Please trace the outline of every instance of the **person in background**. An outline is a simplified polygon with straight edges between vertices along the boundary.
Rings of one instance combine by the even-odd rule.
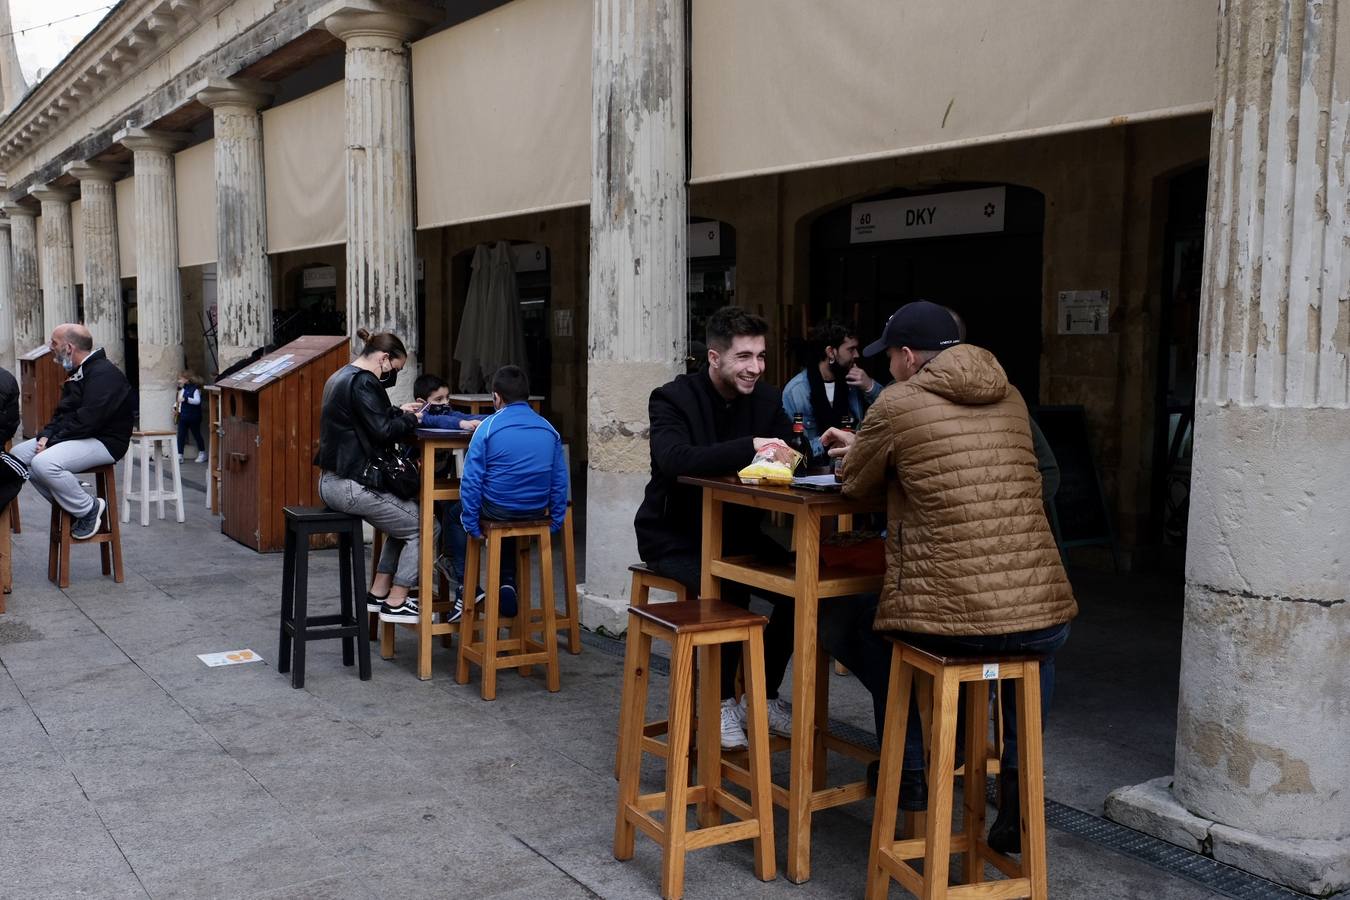
[[[680,476],[729,476],[750,463],[757,452],[768,449],[781,463],[790,460],[791,424],[784,411],[780,392],[762,380],[766,363],[766,320],[735,306],[715,311],[706,325],[707,367],[679,377],[652,392],[649,401],[651,476],[634,523],[640,557],[653,571],[684,584],[690,598],[700,597],[702,568],[702,497],[700,489],[679,483]],[[778,734],[791,735],[791,709],[777,695],[792,653],[794,604],[790,597],[761,594],[774,605],[764,636],[769,728]],[[786,561],[787,553],[762,530],[763,512],[728,505],[724,514],[724,549],[727,554],[752,555],[768,561]],[[735,676],[740,657],[738,647],[723,646],[721,697],[721,744],[726,749],[746,748],[745,707],[735,699]],[[724,580],[721,598],[745,609],[750,605],[749,588]]]
[[[468,536],[482,539],[482,520],[513,521],[550,518],[553,533],[561,531],[567,512],[568,474],[559,433],[529,405],[529,382],[525,371],[510,364],[497,370],[492,379],[494,413],[484,418],[474,431],[466,456],[461,484],[459,529],[452,529],[452,565],[462,570]],[[518,609],[513,566],[508,570],[507,563],[516,559],[516,541],[503,540],[499,615],[514,616]],[[462,583],[449,619],[457,621],[463,610]],[[482,602],[485,596],[481,590],[474,603]],[[508,571],[513,581],[507,583]]]
[[[414,399],[419,402],[424,402],[430,406],[444,406],[448,403],[450,394],[449,386],[445,379],[438,375],[424,372],[414,380]]]
[[[178,427],[177,445],[180,461],[185,461],[185,446],[189,431],[198,450],[195,462],[201,463],[206,461],[206,444],[202,436],[201,424],[204,395],[202,391],[200,378],[190,371],[184,370],[178,377],[178,390],[175,405]]]
[[[807,363],[783,388],[783,406],[789,418],[801,415],[812,455],[812,464],[826,463],[826,452],[819,440],[828,428],[841,426],[846,415],[852,417],[855,429],[860,426],[867,409],[881,393],[882,386],[857,365],[859,343],[853,328],[832,320],[825,320],[811,329],[806,345]]]
[[[17,435],[20,425],[20,388],[12,372],[0,367],[0,447]],[[28,477],[27,468],[6,453],[0,453],[0,511],[4,510],[20,491]]]
[[[11,455],[28,468],[31,483],[43,496],[75,518],[70,533],[75,540],[87,540],[97,533],[107,505],[103,499],[89,496],[77,476],[95,467],[114,463],[125,454],[131,437],[135,393],[121,370],[108,360],[102,348],[95,348],[90,330],[79,324],[61,324],[53,330],[49,345],[54,359],[68,374],[52,419],[35,437],[14,447]]]

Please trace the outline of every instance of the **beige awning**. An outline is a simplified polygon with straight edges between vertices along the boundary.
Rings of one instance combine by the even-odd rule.
[[[71,219],[73,251],[74,279],[76,284],[83,284],[85,280],[85,252],[84,229],[82,219],[82,200],[77,199],[71,202]]]
[[[208,140],[175,154],[175,178],[179,257],[178,266],[185,267],[214,263],[217,257],[216,196],[214,157],[214,140]]]
[[[1213,3],[1196,0],[1137,0],[1133,2],[1085,3],[1080,0],[992,0],[879,2],[875,0],[692,0],[692,180],[710,181],[1142,120],[1204,112],[1212,107],[1217,19]]]
[[[592,3],[588,0],[515,0],[412,45],[412,58],[417,176],[417,227],[422,229],[589,203],[590,192]]]
[[[115,183],[115,196],[118,234],[120,274],[122,278],[136,277],[136,247],[135,206],[135,177],[131,176]]]
[[[273,253],[346,243],[346,145],[344,117],[344,82],[338,82],[301,98],[263,112],[263,142],[265,173],[268,252]]]

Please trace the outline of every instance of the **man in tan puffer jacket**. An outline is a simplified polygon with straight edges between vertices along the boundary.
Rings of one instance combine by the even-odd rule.
[[[843,493],[859,499],[886,492],[888,515],[886,575],[872,625],[876,631],[899,633],[916,643],[953,656],[1034,652],[1051,654],[1063,644],[1077,607],[1044,512],[1042,486],[1025,402],[991,352],[962,342],[948,309],[922,300],[902,307],[889,319],[883,337],[866,348],[867,356],[886,351],[895,381],[873,404],[857,436],[830,430],[822,440],[843,458]],[[921,801],[922,746],[915,715],[911,717],[905,757],[911,807]],[[1010,722],[1003,760],[1004,797],[1016,798],[1016,743],[1011,689],[1004,692],[1005,721]],[[1005,804],[990,833],[990,843],[1012,850],[1018,842],[1017,811]],[[864,639],[872,646],[865,680],[876,695],[880,660],[889,660],[889,651],[879,639]],[[1042,700],[1047,708],[1053,683],[1053,655],[1042,668]]]

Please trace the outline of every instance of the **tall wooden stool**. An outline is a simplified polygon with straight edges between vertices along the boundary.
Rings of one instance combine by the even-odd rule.
[[[614,856],[621,861],[631,859],[635,850],[635,828],[652,838],[662,849],[662,897],[674,898],[682,896],[687,851],[747,839],[754,840],[755,874],[763,882],[776,876],[764,665],[763,632],[767,619],[719,600],[705,599],[630,608],[618,743],[621,773],[615,823]],[[720,683],[721,645],[728,643],[742,643],[747,683],[750,797],[749,804],[724,789],[720,737]],[[665,791],[639,796],[639,780],[644,739],[638,724],[645,721],[652,641],[655,637],[672,643],[669,683],[669,739]],[[690,752],[693,744],[691,727],[694,687],[694,649],[699,650],[699,727],[697,731],[697,784],[689,785]],[[699,804],[699,828],[688,830],[687,805]],[[722,823],[724,810],[740,821]],[[650,813],[658,809],[665,813],[659,823]]]
[[[120,527],[117,514],[117,493],[115,481],[115,463],[89,469],[96,482],[96,495],[106,502],[105,516],[96,535],[84,541],[74,541],[70,534],[74,518],[53,502],[49,538],[49,557],[48,578],[62,589],[70,585],[70,556],[72,543],[100,545],[103,576],[112,575],[116,584],[124,581]]]
[[[482,669],[481,697],[485,700],[495,700],[498,669],[519,667],[522,675],[528,674],[530,665],[539,664],[546,666],[546,684],[550,693],[560,690],[557,629],[554,590],[551,520],[545,519],[523,521],[481,520],[483,539],[468,538],[464,577],[464,608],[459,628],[460,644],[456,675],[457,684],[468,683],[470,662]],[[529,589],[528,544],[523,549],[522,558],[527,563],[518,568],[518,610],[511,637],[502,640],[500,630],[504,623],[499,606],[500,598],[502,542],[506,537],[539,542],[541,579],[540,592],[541,615],[537,620],[532,611],[532,593]],[[485,598],[482,605],[474,603],[483,543],[487,544],[488,571]],[[539,641],[532,636],[541,632]]]
[[[283,511],[286,525],[283,564],[283,578],[277,670],[282,673],[292,672],[292,688],[303,688],[306,644],[312,640],[342,639],[343,665],[352,666],[354,655],[359,661],[359,679],[370,680],[370,654],[365,611],[357,608],[357,597],[364,594],[364,544],[361,518],[325,508],[285,507]],[[308,558],[311,535],[339,534],[340,586],[340,609],[338,613],[316,616],[308,615]]]
[[[918,897],[1047,898],[1047,885],[1040,693],[1038,656],[944,657],[893,639],[888,699],[865,896],[872,900],[884,900],[892,878]],[[1016,682],[1016,700],[1022,852],[1020,862],[989,848],[984,832],[986,806],[985,791],[988,751],[989,683],[1001,680]],[[925,836],[896,841],[894,837],[907,723],[912,688],[916,679],[932,684],[931,738],[927,755],[928,807]],[[955,742],[960,688],[965,684],[965,759],[963,831],[952,835]],[[948,886],[950,854],[964,854],[964,884]],[[1008,880],[983,883],[986,861],[1007,876]],[[922,874],[907,862],[913,859],[924,859]]]
[[[645,608],[650,601],[650,593],[652,589],[662,590],[675,594],[677,602],[688,601],[688,593],[684,585],[677,581],[657,574],[643,562],[629,566],[632,577],[630,595],[631,605],[638,608]],[[663,758],[667,757],[667,743],[656,739],[668,733],[668,720],[662,719],[642,724],[642,752]],[[616,753],[614,776],[616,780],[620,778],[620,756]],[[621,719],[619,725],[620,733],[626,734],[629,726]],[[625,712],[627,706],[621,706],[620,716]]]
[[[125,488],[121,510],[121,522],[130,522],[132,500],[139,501],[141,513],[140,524],[148,527],[150,502],[156,502],[159,520],[165,519],[165,501],[175,503],[177,523],[185,522],[180,466],[176,444],[176,433],[168,431],[137,431],[132,433],[130,445],[125,458]],[[167,449],[171,468],[171,490],[165,490],[163,449]],[[134,474],[138,457],[141,477],[139,490],[134,488]],[[151,488],[150,471],[153,456],[156,486]]]

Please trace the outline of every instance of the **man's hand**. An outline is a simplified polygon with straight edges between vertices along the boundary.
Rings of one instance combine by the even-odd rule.
[[[481,424],[482,420],[472,419],[466,419],[464,420],[460,420],[459,425],[461,430],[472,432],[478,428]]]
[[[856,434],[831,427],[821,437],[822,446],[827,447],[830,458],[841,458],[845,456],[856,439]]]
[[[36,446],[39,453],[46,449],[48,441],[47,437],[39,437]]]
[[[791,461],[793,451],[782,440],[775,438],[753,438],[753,444],[756,454],[767,449],[772,452],[772,457],[774,461],[786,464]]]
[[[856,365],[848,370],[846,377],[846,382],[851,386],[856,387],[866,393],[871,391],[875,383],[874,379],[864,370],[860,367]]]

